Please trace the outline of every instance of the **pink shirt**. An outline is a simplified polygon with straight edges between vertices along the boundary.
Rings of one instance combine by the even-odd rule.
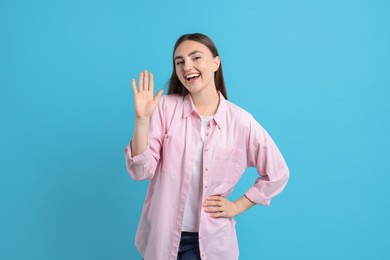
[[[133,157],[129,145],[125,149],[126,165],[130,176],[136,180],[150,179],[149,185],[139,225],[136,234],[135,243],[139,251],[145,260],[176,260],[180,241],[184,209],[197,153],[197,145],[199,141],[201,122],[190,95],[183,97],[176,95],[165,95],[161,99],[151,119],[149,130],[149,140],[147,149],[141,154]],[[245,170],[251,166],[256,168],[259,175],[254,184],[245,194],[254,203],[268,206],[272,198],[282,191],[289,179],[289,170],[279,150],[269,135],[249,113],[228,101],[220,93],[220,103],[214,118],[207,129],[204,142],[203,161],[202,197],[200,203],[205,202],[208,196],[215,195],[228,196],[231,192]],[[199,205],[199,245],[201,258],[205,260],[223,260],[238,259],[239,251],[235,227],[235,220],[231,218],[212,218]]]

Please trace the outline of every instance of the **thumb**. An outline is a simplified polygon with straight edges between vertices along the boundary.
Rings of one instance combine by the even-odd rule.
[[[154,99],[156,103],[158,103],[161,97],[164,90],[159,90],[156,95]]]

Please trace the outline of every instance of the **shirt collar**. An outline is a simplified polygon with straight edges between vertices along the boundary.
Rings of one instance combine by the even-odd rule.
[[[221,93],[219,91],[219,95],[220,99],[218,107],[213,119],[214,119],[215,123],[220,127],[218,128],[222,128],[225,126],[226,122],[226,115],[225,117],[227,106],[227,101]],[[188,117],[192,112],[197,113],[196,109],[191,96],[192,95],[188,94],[184,97],[183,112],[183,118],[184,118]]]

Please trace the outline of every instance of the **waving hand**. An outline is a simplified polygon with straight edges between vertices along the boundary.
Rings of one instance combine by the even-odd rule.
[[[148,73],[149,71],[145,70],[139,74],[138,90],[137,88],[135,79],[132,79],[132,87],[134,95],[134,100],[136,116],[137,119],[150,119],[158,103],[163,92],[163,90],[158,91],[158,92],[154,97],[154,78],[152,73],[150,73],[150,79]]]

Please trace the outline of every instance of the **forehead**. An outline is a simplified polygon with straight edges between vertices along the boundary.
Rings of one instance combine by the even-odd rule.
[[[207,53],[211,55],[211,51],[204,45],[198,42],[190,40],[186,40],[180,44],[179,45],[176,49],[174,54],[175,58],[177,56],[186,56],[192,52],[197,51],[199,51],[205,54],[207,54]]]

